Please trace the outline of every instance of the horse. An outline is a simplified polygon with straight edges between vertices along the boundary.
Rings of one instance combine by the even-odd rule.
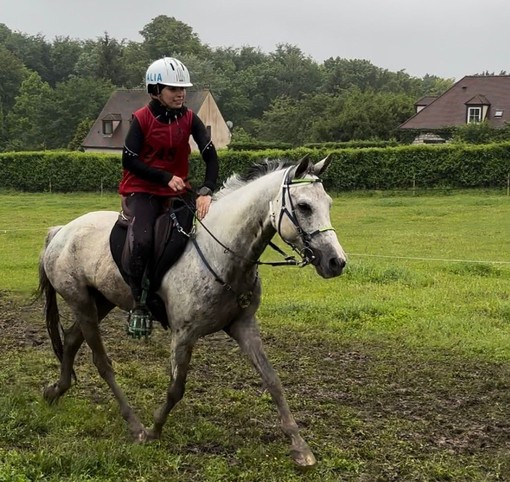
[[[84,340],[92,350],[94,365],[113,393],[132,438],[140,443],[159,438],[170,411],[183,397],[193,347],[199,338],[222,330],[235,340],[261,377],[278,410],[282,430],[290,440],[291,457],[299,467],[314,466],[316,460],[309,446],[302,437],[285,397],[282,385],[264,350],[256,317],[261,298],[261,285],[258,273],[259,258],[276,234],[300,256],[301,261],[294,259],[301,266],[311,264],[322,278],[331,278],[340,275],[346,264],[346,255],[330,222],[331,197],[326,193],[319,177],[331,164],[328,157],[315,164],[305,158],[294,164],[275,159],[257,163],[244,175],[232,174],[215,194],[208,215],[196,227],[180,258],[164,275],[158,293],[164,304],[171,332],[170,353],[171,374],[165,402],[155,411],[152,428],[143,425],[118,384],[100,333],[99,324],[114,307],[129,311],[134,305],[130,290],[113,259],[109,244],[109,235],[118,217],[118,212],[108,211],[88,212],[65,225],[49,228],[39,262],[39,294],[45,298],[45,319],[53,350],[60,362],[60,376],[56,382],[45,387],[43,397],[50,404],[57,402],[71,386],[75,374],[73,366],[76,355]],[[57,293],[66,302],[73,316],[73,323],[65,330],[60,323]]]

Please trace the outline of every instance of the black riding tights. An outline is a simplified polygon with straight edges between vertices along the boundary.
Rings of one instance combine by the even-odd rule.
[[[154,234],[154,227],[156,219],[163,211],[168,199],[145,193],[134,193],[125,198],[126,206],[132,219],[128,234],[131,254],[128,268],[129,282],[135,301],[139,302],[142,292],[142,280],[153,250]]]

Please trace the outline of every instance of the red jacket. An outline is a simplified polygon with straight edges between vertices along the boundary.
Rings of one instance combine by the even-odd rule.
[[[184,179],[188,177],[189,167],[189,156],[191,149],[189,143],[193,113],[188,109],[184,115],[169,124],[158,121],[146,105],[134,113],[144,135],[144,144],[140,153],[140,160],[152,167],[167,171]],[[172,190],[169,186],[157,184],[140,178],[125,169],[119,187],[119,193],[125,195],[135,192],[140,192],[163,196],[174,196],[184,194]]]

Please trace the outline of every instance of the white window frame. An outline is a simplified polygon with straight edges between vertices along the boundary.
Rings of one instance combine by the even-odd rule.
[[[468,107],[467,114],[467,123],[480,123],[482,120],[482,107],[476,106],[478,107]]]
[[[113,134],[114,129],[113,126],[113,121],[111,120],[103,120],[103,135],[106,136],[111,137]]]

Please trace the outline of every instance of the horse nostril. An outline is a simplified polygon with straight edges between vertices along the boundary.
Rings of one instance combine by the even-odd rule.
[[[341,273],[346,264],[345,260],[340,258],[331,258],[329,261],[329,267],[332,272],[337,273]]]

